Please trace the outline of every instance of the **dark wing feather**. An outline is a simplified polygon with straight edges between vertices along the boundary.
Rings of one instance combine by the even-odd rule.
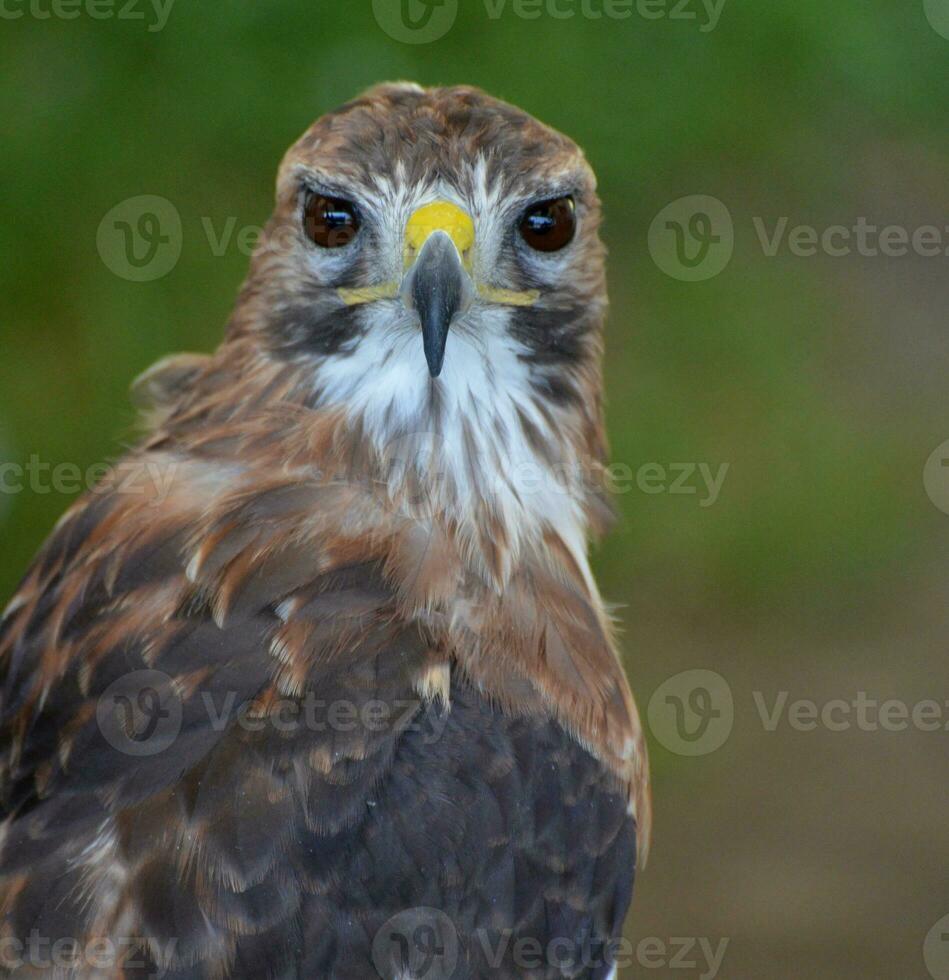
[[[636,843],[625,790],[607,770],[535,703],[522,713],[503,710],[453,668],[447,706],[419,695],[432,668],[444,669],[446,655],[409,611],[404,589],[392,583],[390,554],[372,534],[360,540],[352,502],[340,488],[258,482],[253,493],[227,493],[202,508],[160,507],[151,514],[137,502],[109,496],[91,499],[67,516],[44,548],[0,629],[4,697],[0,718],[0,795],[5,815],[0,863],[0,935],[112,939],[130,977],[161,969],[168,977],[371,977],[381,967],[372,942],[390,917],[419,906],[442,910],[458,942],[457,964],[430,977],[527,976],[514,954],[516,937],[566,940],[569,951],[615,937],[629,901]],[[537,977],[601,977],[605,969],[579,966],[547,964]],[[114,724],[116,696],[130,709],[139,741]],[[347,523],[355,529],[344,539],[331,530]]]

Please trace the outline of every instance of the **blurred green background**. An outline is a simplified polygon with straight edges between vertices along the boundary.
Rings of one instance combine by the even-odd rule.
[[[6,0],[17,19],[0,18],[0,174],[0,462],[88,465],[116,455],[133,428],[126,387],[135,375],[165,353],[214,347],[248,263],[234,240],[218,255],[205,229],[264,224],[280,154],[312,119],[381,79],[478,84],[575,137],[599,174],[611,258],[607,374],[608,416],[614,459],[627,465],[729,464],[720,495],[707,507],[698,494],[630,492],[618,497],[621,525],[596,551],[603,593],[622,607],[624,655],[643,712],[658,684],[686,668],[712,669],[724,677],[734,698],[734,728],[724,747],[700,757],[682,756],[653,731],[657,841],[630,916],[629,937],[658,939],[668,952],[639,957],[621,976],[700,977],[704,966],[697,948],[672,964],[675,936],[730,940],[718,976],[732,978],[945,977],[925,936],[949,908],[948,732],[765,729],[753,698],[884,698],[946,702],[946,545],[949,522],[924,489],[923,464],[949,434],[947,311],[949,257],[765,253],[754,224],[855,225],[937,226],[949,246],[949,1],[726,0],[713,30],[699,0],[649,6],[666,16],[606,17],[602,0],[559,0],[560,20],[542,7],[463,0],[452,29],[431,43],[407,44],[384,31],[370,1],[175,2],[161,31],[150,0],[136,2],[145,19],[39,16],[53,0]],[[183,252],[172,272],[153,282],[132,282],[112,273],[97,250],[97,228],[111,207],[143,193],[170,199],[181,215]],[[734,222],[734,256],[723,272],[704,282],[686,282],[665,274],[646,244],[652,219],[670,202],[696,193],[720,199]],[[0,596],[7,597],[70,495],[28,487],[0,495]]]

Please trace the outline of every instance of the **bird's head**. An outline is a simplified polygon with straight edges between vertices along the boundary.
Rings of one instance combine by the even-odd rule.
[[[605,309],[604,250],[597,233],[600,215],[593,173],[575,143],[520,110],[469,87],[423,89],[411,83],[380,85],[317,121],[288,152],[278,174],[276,209],[258,249],[231,332],[236,337],[255,336],[268,358],[293,362],[312,379],[312,405],[343,407],[380,448],[423,433],[443,462],[445,496],[476,498],[499,512],[528,511],[551,516],[549,494],[525,489],[526,482],[546,479],[536,468],[578,469],[603,456],[600,398],[601,325]],[[563,485],[578,474],[558,475],[560,495],[579,495]]]

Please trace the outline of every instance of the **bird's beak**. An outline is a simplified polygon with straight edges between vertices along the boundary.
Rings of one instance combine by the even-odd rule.
[[[417,312],[420,321],[424,351],[431,377],[437,377],[442,369],[449,328],[456,317],[470,306],[474,293],[471,277],[469,273],[474,236],[474,225],[469,215],[450,202],[438,202],[416,210],[407,224],[405,238],[405,275],[402,288],[403,302]]]

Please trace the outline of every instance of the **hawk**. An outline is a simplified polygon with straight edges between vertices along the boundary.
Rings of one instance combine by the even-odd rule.
[[[594,176],[575,144],[518,109],[470,87],[432,88],[383,84],[317,121],[289,151],[279,170],[275,204],[220,346],[213,354],[173,356],[146,373],[133,389],[148,422],[141,444],[60,520],[4,613],[0,638],[0,970],[7,976],[222,978],[604,978],[616,976],[616,946],[649,835],[649,794],[644,736],[587,557],[588,538],[609,524],[600,366],[606,295]]]

